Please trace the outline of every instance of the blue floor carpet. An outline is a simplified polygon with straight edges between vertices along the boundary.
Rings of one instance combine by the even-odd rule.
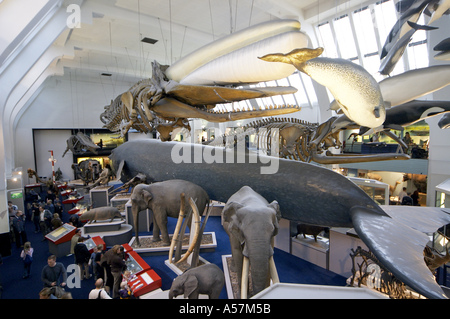
[[[30,278],[23,279],[23,265],[19,256],[22,249],[16,248],[16,244],[12,243],[12,255],[3,258],[4,263],[0,267],[0,280],[3,286],[2,299],[39,299],[39,292],[43,286],[40,276],[42,269],[46,264],[47,258],[50,254],[47,241],[42,241],[42,233],[34,233],[34,224],[28,220],[25,225],[28,238],[34,249],[34,258]],[[310,263],[278,249],[275,249],[274,259],[279,273],[280,281],[286,283],[296,283],[345,286],[345,278]],[[231,253],[228,237],[221,226],[220,217],[212,216],[208,221],[205,232],[216,232],[217,247],[214,252],[204,252],[199,255],[210,262],[222,267],[222,255],[226,255]],[[162,278],[162,290],[170,289],[171,284],[176,275],[163,263],[167,258],[167,254],[157,256],[144,256],[143,258],[156,272]],[[73,299],[87,299],[90,290],[94,288],[94,280],[92,278],[83,280],[80,288],[65,289],[72,294]],[[74,263],[74,256],[66,256],[56,259],[67,266]],[[169,219],[169,232],[173,232],[176,223],[176,219]],[[227,299],[225,287],[220,295],[220,299]],[[67,220],[68,216],[64,212],[63,221]],[[143,233],[141,236],[150,234]]]

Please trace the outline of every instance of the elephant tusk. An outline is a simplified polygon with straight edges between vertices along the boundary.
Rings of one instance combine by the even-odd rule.
[[[270,277],[272,278],[272,282],[275,283],[279,283],[280,281],[278,275],[277,270],[275,265],[273,256],[271,256],[269,260],[269,267]]]
[[[241,282],[241,299],[247,299],[248,284],[249,268],[249,261],[248,257],[244,256],[243,257],[242,275]]]
[[[169,263],[172,263],[172,259],[174,248],[176,243],[176,239],[180,230],[184,216],[185,216],[185,194],[183,193],[179,196],[181,196],[181,201],[179,217],[177,221],[176,227],[174,232],[169,250]]]
[[[190,204],[192,209],[194,213],[195,222],[195,228],[194,237],[187,251],[179,261],[177,261],[177,264],[182,262],[186,260],[193,251],[199,236],[200,230],[200,217],[198,209],[195,203],[191,197],[190,199]]]

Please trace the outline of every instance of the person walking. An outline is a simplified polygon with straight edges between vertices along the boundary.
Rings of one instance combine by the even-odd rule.
[[[20,255],[23,261],[24,267],[24,271],[23,278],[25,279],[30,277],[31,273],[31,265],[33,261],[33,254],[34,250],[31,246],[31,242],[26,242],[22,251]]]
[[[13,220],[13,226],[15,237],[16,247],[18,248],[23,247],[23,246],[27,241],[27,234],[26,234],[24,225],[25,225],[24,215],[22,211],[18,210],[15,215],[15,217]]]
[[[88,263],[89,263],[90,255],[91,255],[87,247],[84,243],[85,238],[81,236],[78,238],[78,242],[74,248],[75,261],[78,265],[80,269],[80,278],[81,280],[90,278],[89,268]]]
[[[52,294],[56,296],[56,297],[60,297],[64,292],[64,288],[67,283],[67,272],[63,264],[56,261],[56,255],[50,255],[47,260],[47,264],[42,270],[41,275],[41,279],[44,285],[44,289],[45,287],[52,288],[51,290]]]

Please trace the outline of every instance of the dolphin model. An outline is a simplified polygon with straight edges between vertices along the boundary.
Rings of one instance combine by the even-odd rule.
[[[440,120],[439,119],[438,126],[442,129],[446,129],[450,128],[450,113],[445,113],[447,114],[444,114]]]
[[[450,101],[419,100],[414,100],[401,105],[396,106],[386,111],[386,119],[382,126],[385,128],[389,128],[397,130],[401,130],[405,127],[430,117],[450,112]]]
[[[382,263],[400,280],[421,294],[429,298],[447,298],[423,260],[423,250],[429,239],[423,232],[431,232],[450,222],[449,210],[438,208],[395,206],[381,207],[368,196],[362,189],[345,177],[329,169],[306,163],[265,156],[260,156],[250,152],[235,150],[226,150],[203,145],[152,140],[136,140],[129,141],[114,149],[110,157],[115,170],[121,166],[123,171],[115,173],[125,181],[139,173],[146,175],[148,183],[176,179],[187,180],[203,187],[212,199],[224,202],[243,186],[249,186],[269,201],[278,200],[283,218],[293,221],[332,227],[354,227],[360,237]],[[272,174],[262,174],[262,169],[267,168],[268,164],[277,168]]]
[[[418,30],[433,30],[438,28],[433,27],[421,25],[408,21],[407,20],[408,25],[412,28],[395,43],[384,58],[382,60],[379,70],[380,74],[385,75],[389,75],[393,70],[395,66],[402,56],[408,44],[411,40],[414,33]]]
[[[286,54],[279,53],[263,55],[260,59],[270,62],[281,62],[294,65],[300,71],[308,75],[314,80],[328,88],[335,98],[342,111],[352,120],[360,125],[372,128],[380,125],[384,122],[385,116],[385,105],[377,81],[362,67],[347,60],[343,59],[322,58],[318,56],[323,52],[323,48],[311,49],[304,48],[302,49],[296,49]]]
[[[406,23],[409,21],[415,23],[417,22],[420,16],[429,3],[435,0],[417,0],[407,3],[408,8],[404,11],[400,17],[394,25],[391,30],[387,37],[380,54],[380,60],[382,59],[390,52],[397,41],[403,37],[407,32],[411,30],[411,26]],[[404,1],[397,3],[400,4]]]
[[[446,38],[436,45],[433,49],[435,51],[441,51],[438,53],[433,57],[437,60],[446,60],[446,61],[450,60],[450,38]]]
[[[428,24],[432,24],[435,21],[439,19],[445,14],[447,14],[447,16],[450,12],[450,0],[440,0],[435,6],[435,11],[432,13],[431,18],[428,23]]]

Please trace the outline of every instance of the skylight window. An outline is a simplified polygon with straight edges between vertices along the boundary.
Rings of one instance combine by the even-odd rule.
[[[347,59],[352,61],[358,64],[358,54],[357,52],[353,34],[348,15],[344,15],[334,20],[333,25],[335,29],[335,33],[341,58]]]
[[[378,71],[381,63],[379,55],[393,26],[394,26],[400,16],[397,12],[395,7],[394,0],[384,0],[355,10],[332,20],[319,23],[316,29],[316,32],[319,44],[325,48],[324,52],[322,56],[347,59],[355,63],[362,63],[362,66],[379,81],[385,78]],[[422,30],[415,32],[412,39],[407,48],[390,75],[394,75],[402,73],[410,69],[425,67],[429,65],[427,45],[427,32]],[[425,24],[423,14],[417,24]]]
[[[338,52],[336,47],[335,38],[329,22],[325,22],[327,23],[320,24],[318,27],[319,32],[318,33],[318,38],[320,46],[324,48],[324,51],[323,56],[324,56],[332,58],[337,58],[339,57]]]

